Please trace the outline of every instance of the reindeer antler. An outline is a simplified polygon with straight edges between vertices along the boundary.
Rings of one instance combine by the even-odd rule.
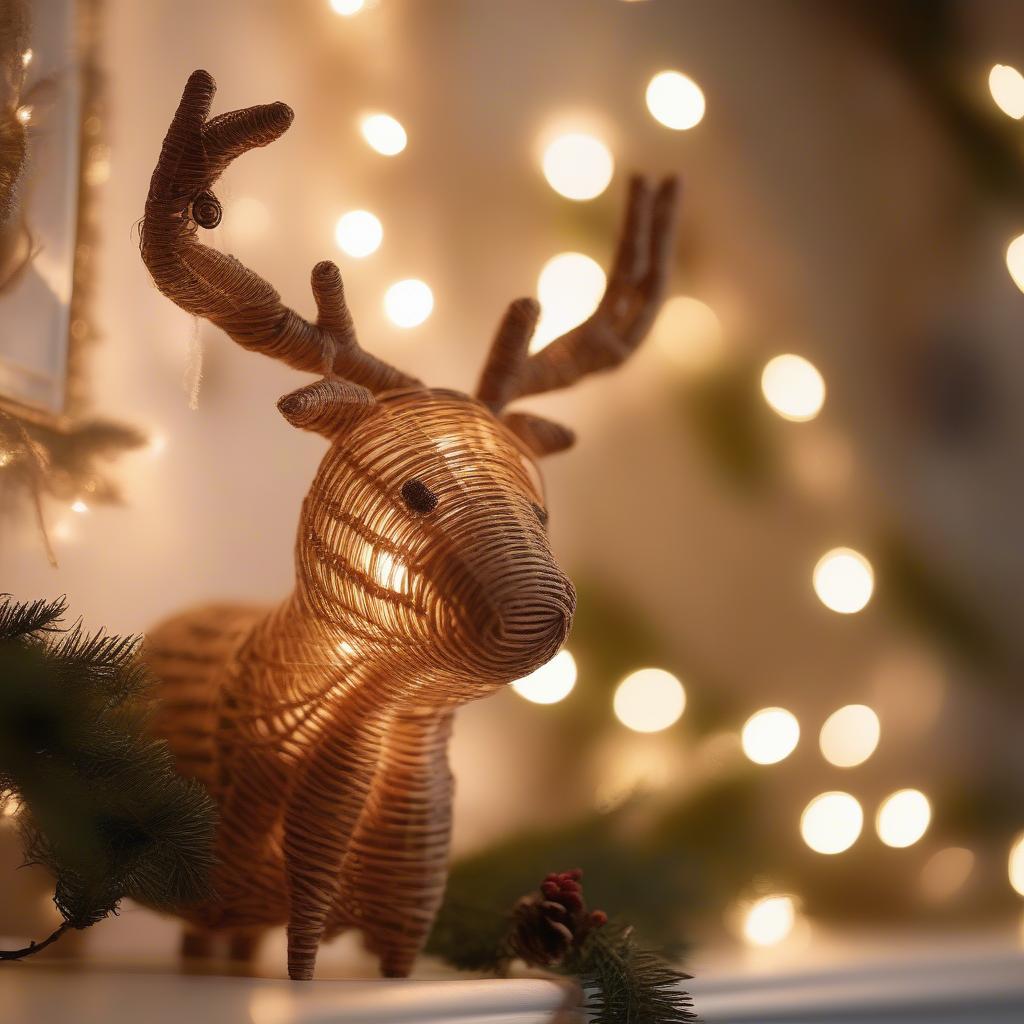
[[[197,226],[215,227],[220,219],[220,205],[210,190],[230,163],[248,150],[270,144],[288,129],[294,114],[284,103],[255,106],[207,119],[217,86],[209,72],[198,70],[191,74],[166,137],[151,182],[141,234],[141,255],[159,290],[186,311],[212,321],[242,346],[281,360],[300,371],[333,373],[376,392],[420,382],[360,349],[337,266],[328,261],[317,264],[312,273],[312,288],[318,311],[317,324],[312,324],[284,305],[274,287],[234,258],[197,242]]]
[[[638,347],[649,330],[662,303],[671,265],[678,183],[674,176],[663,180],[654,194],[644,177],[632,177],[625,220],[609,282],[597,310],[589,319],[528,358],[527,347],[537,321],[538,307],[532,299],[516,299],[509,308],[494,339],[478,390],[478,397],[497,412],[515,398],[567,387],[590,373],[612,368],[624,362]]]

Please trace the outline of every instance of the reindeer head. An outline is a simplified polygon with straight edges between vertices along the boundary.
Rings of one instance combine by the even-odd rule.
[[[513,301],[496,334],[475,397],[448,390],[431,389],[360,348],[337,266],[319,263],[311,276],[318,317],[311,323],[283,305],[273,288],[239,262],[196,241],[197,227],[219,222],[219,206],[210,189],[235,156],[277,139],[290,125],[293,114],[283,103],[254,107],[206,120],[216,87],[206,71],[191,75],[153,175],[142,232],[142,256],[160,290],[183,308],[222,327],[237,343],[323,377],[282,398],[278,408],[292,425],[322,434],[331,443],[304,504],[297,548],[299,590],[317,620],[342,626],[352,642],[416,655],[425,671],[452,681],[452,696],[476,696],[542,665],[558,650],[568,631],[576,600],[571,584],[556,565],[546,535],[547,514],[536,461],[573,443],[571,431],[538,417],[504,409],[519,397],[568,386],[588,373],[618,365],[640,344],[660,305],[670,261],[676,182],[668,178],[654,194],[643,179],[632,180],[625,227],[605,297],[592,318],[532,356],[527,351],[540,309],[532,298]],[[457,680],[472,680],[472,690],[461,689]]]

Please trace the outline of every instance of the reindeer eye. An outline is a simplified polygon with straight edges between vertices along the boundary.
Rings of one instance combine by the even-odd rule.
[[[424,483],[414,478],[405,482],[401,489],[401,495],[405,503],[410,510],[421,515],[428,515],[435,509],[438,503],[438,498]]]
[[[541,525],[546,526],[549,518],[547,510],[545,509],[535,502],[531,502],[531,505]]]

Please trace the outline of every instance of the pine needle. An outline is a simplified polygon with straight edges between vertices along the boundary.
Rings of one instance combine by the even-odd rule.
[[[9,594],[0,595],[4,599],[0,606],[0,641],[10,641],[33,638],[36,634],[55,631],[59,628],[58,624],[66,610],[66,599],[62,597],[52,601],[41,599],[28,603],[16,603]]]

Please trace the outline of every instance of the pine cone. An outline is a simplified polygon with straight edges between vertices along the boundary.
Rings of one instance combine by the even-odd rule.
[[[582,870],[574,869],[566,872],[549,874],[542,883],[539,892],[525,897],[518,902],[513,913],[514,922],[510,940],[513,952],[527,963],[536,966],[549,966],[561,963],[572,950],[580,947],[591,930],[606,924],[607,916],[603,911],[587,911],[583,898],[581,882]]]

